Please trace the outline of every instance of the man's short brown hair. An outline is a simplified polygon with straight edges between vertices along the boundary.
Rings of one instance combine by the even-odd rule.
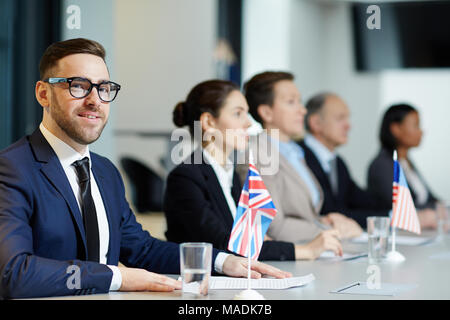
[[[256,121],[262,123],[262,120],[259,115],[257,111],[258,107],[263,104],[267,105],[272,106],[274,101],[274,85],[278,82],[283,80],[287,80],[294,81],[294,75],[288,72],[276,72],[268,71],[266,72],[260,73],[254,76],[248,81],[244,85],[245,96],[247,100],[249,107],[249,112]]]
[[[99,43],[95,41],[83,38],[77,38],[53,43],[47,48],[42,57],[40,63],[39,68],[41,80],[43,80],[49,77],[52,70],[56,67],[59,60],[67,56],[74,54],[81,54],[79,53],[91,54],[100,57],[105,61],[106,52],[103,46]]]

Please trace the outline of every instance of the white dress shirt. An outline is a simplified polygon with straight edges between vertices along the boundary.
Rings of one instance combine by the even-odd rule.
[[[41,123],[39,127],[41,132],[56,154],[62,166],[67,177],[76,199],[81,213],[81,196],[75,167],[72,165],[74,161],[80,160],[85,157],[89,157],[91,190],[96,210],[99,230],[100,250],[99,259],[101,264],[107,264],[107,255],[109,244],[109,226],[105,209],[102,198],[92,171],[92,164],[89,149],[87,146],[84,154],[79,153],[54,135]],[[110,286],[110,290],[117,290],[120,288],[122,281],[121,273],[117,266],[107,265],[113,272],[113,278]]]
[[[203,149],[203,154],[205,159],[207,163],[211,165],[221,187],[231,213],[232,213],[233,219],[235,218],[237,208],[231,192],[233,186],[233,182],[234,168],[232,162],[228,160],[226,165],[227,169],[217,163],[217,161],[211,156],[209,152]]]
[[[216,160],[211,156],[207,150],[203,149],[203,154],[205,159],[207,163],[211,165],[221,186],[222,190],[234,219],[236,212],[236,205],[232,196],[231,192],[232,184],[233,180],[234,168],[231,161],[226,163],[227,171],[225,168],[218,164]],[[219,273],[223,273],[222,268],[226,258],[231,255],[223,252],[219,252],[215,260],[214,265],[215,271]]]
[[[409,184],[409,186],[414,192],[416,197],[415,200],[418,205],[424,205],[429,197],[428,191],[425,184],[421,178],[413,168],[412,168],[407,160],[402,157],[399,162],[404,172],[406,178]]]

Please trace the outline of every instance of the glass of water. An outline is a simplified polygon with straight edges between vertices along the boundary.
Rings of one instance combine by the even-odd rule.
[[[444,204],[440,202],[438,202],[436,206],[437,231],[437,238],[438,240],[442,240],[450,228],[449,227],[449,207]]]
[[[381,217],[376,216],[372,217],[367,217],[368,248],[368,255],[369,263],[372,264],[380,263],[386,256],[388,248],[389,229],[390,225],[390,219],[387,217]]]
[[[208,295],[209,281],[211,275],[212,253],[212,244],[200,242],[191,242],[189,243],[182,243],[180,246],[180,268],[182,280],[182,287],[183,293],[190,293],[198,295]]]

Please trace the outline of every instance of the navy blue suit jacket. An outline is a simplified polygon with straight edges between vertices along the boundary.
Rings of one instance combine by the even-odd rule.
[[[0,153],[0,297],[10,298],[103,293],[108,293],[112,278],[112,271],[106,265],[87,261],[85,231],[77,202],[65,173],[55,153],[38,128],[32,135],[23,138]],[[106,264],[117,265],[120,260],[125,266],[143,268],[153,272],[169,274],[179,274],[179,249],[177,244],[161,241],[153,237],[136,222],[135,217],[125,198],[124,186],[119,172],[109,160],[91,152],[92,170],[100,191],[108,218],[110,238]],[[72,265],[79,267],[80,289],[68,284],[74,279]]]
[[[324,195],[324,201],[321,210],[321,215],[325,215],[331,212],[339,212],[353,219],[359,223],[362,228],[366,228],[366,218],[369,216],[388,216],[388,210],[384,210],[378,209],[374,198],[366,191],[362,189],[354,182],[344,161],[337,155],[338,189],[337,195],[333,193],[327,173],[323,169],[319,161],[313,151],[302,141],[299,143],[305,153],[305,160],[308,166],[314,174],[321,185]]]

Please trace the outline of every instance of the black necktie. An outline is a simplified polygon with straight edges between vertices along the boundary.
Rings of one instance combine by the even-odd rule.
[[[239,183],[235,183],[235,176],[233,176],[233,181],[232,185],[231,192],[234,202],[235,202],[236,206],[238,206],[239,199],[240,197],[241,189],[238,184]],[[236,174],[238,173],[233,173]]]
[[[77,173],[81,196],[81,204],[83,220],[86,236],[88,254],[87,259],[89,261],[99,262],[99,235],[97,218],[95,206],[91,192],[89,158],[86,157],[81,160],[75,161],[73,164]]]
[[[329,162],[330,166],[329,179],[333,194],[336,195],[337,195],[338,191],[338,181],[337,162],[337,158],[335,157]]]

